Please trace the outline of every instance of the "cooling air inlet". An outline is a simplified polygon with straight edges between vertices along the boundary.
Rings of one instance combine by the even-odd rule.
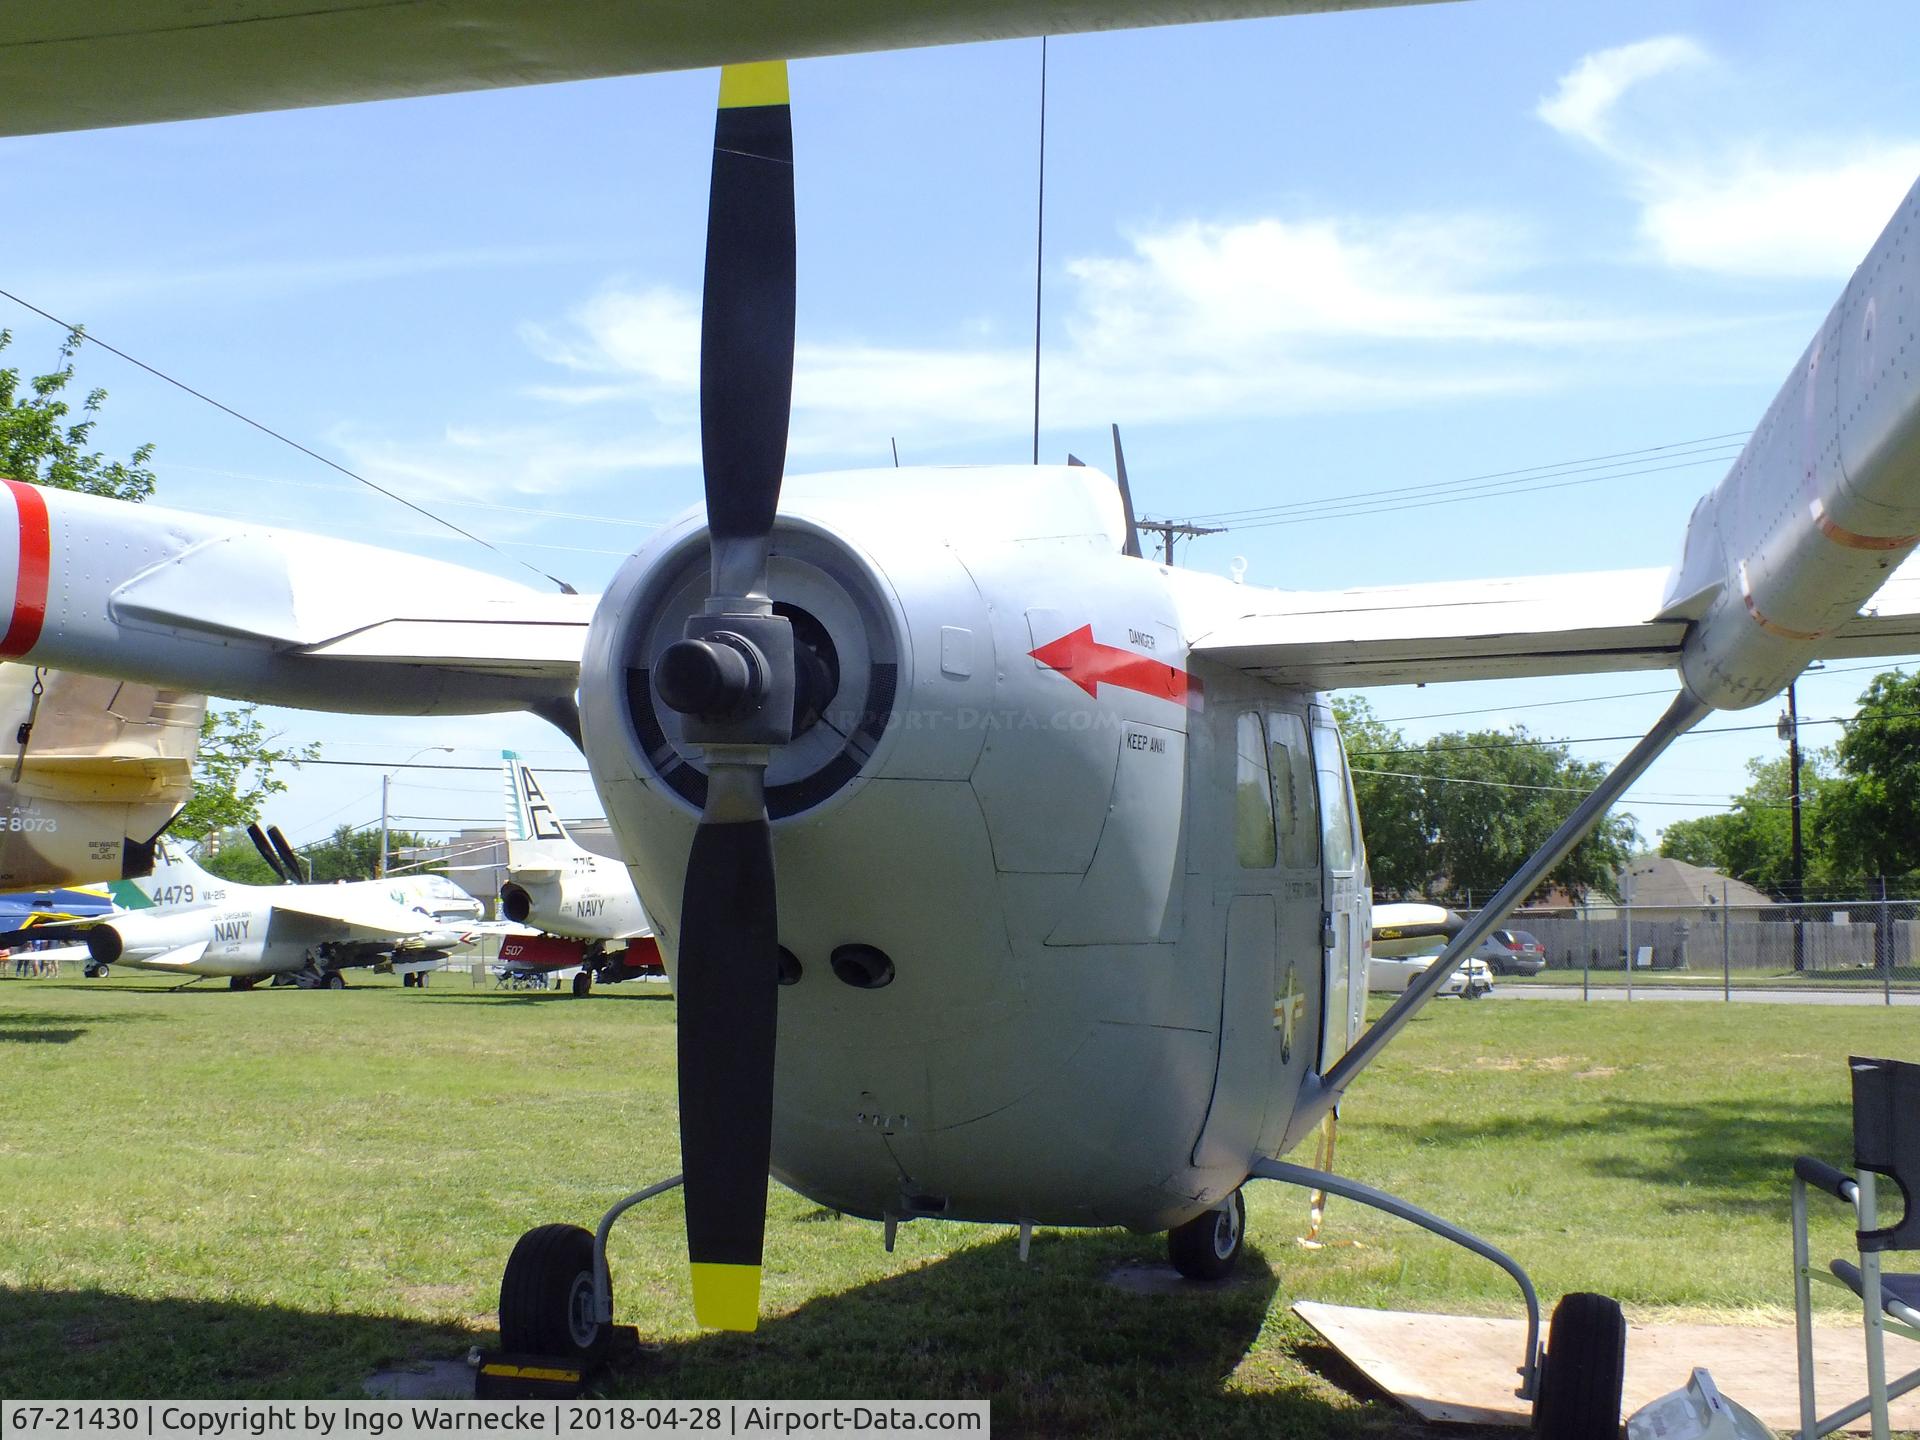
[[[791,622],[796,657],[793,739],[775,751],[767,773],[767,807],[773,820],[815,810],[847,790],[869,767],[894,715],[900,686],[900,626],[886,592],[871,567],[839,540],[802,522],[785,521],[774,531],[768,579],[774,610]],[[685,742],[683,715],[663,699],[661,667],[683,636],[686,619],[700,612],[708,586],[707,534],[700,530],[683,539],[655,565],[615,647],[625,664],[627,724],[645,770],[696,811],[706,803],[707,776],[702,748]],[[682,700],[685,675],[674,675],[668,689]]]

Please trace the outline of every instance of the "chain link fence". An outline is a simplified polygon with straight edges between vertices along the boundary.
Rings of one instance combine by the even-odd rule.
[[[1516,911],[1503,928],[1530,933],[1544,947],[1546,967],[1536,976],[1507,975],[1506,983],[1594,987],[1719,989],[1732,999],[1735,991],[1781,992],[1778,998],[1814,997],[1821,993],[1878,992],[1891,1003],[1896,993],[1920,997],[1920,899],[1853,898],[1743,906],[1710,903],[1691,908],[1602,904]]]

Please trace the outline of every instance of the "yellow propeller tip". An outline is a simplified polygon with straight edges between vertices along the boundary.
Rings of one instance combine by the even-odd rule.
[[[691,1266],[693,1296],[696,1322],[703,1328],[746,1332],[757,1330],[761,1266],[694,1262]]]
[[[722,68],[719,103],[721,109],[789,105],[789,96],[786,61],[778,60],[727,65]]]

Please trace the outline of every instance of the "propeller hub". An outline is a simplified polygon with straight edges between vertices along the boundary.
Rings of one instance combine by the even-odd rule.
[[[716,631],[704,637],[678,640],[664,651],[655,670],[654,683],[662,702],[679,713],[714,720],[739,719],[752,712],[765,697],[768,689],[766,658],[747,638],[728,631]]]

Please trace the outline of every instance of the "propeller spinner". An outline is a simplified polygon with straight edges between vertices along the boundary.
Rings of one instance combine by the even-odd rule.
[[[796,674],[793,628],[769,603],[768,552],[785,461],[794,354],[795,234],[791,125],[785,62],[729,66],[723,71],[716,124],[703,300],[700,397],[705,497],[711,548],[711,590],[704,608],[660,659],[655,678],[659,699],[685,717],[685,738],[703,747],[710,782],[685,879],[677,976],[679,1101],[688,1245],[697,1322],[711,1328],[753,1330],[757,1325],[771,1131],[779,960],[774,865],[764,782],[771,749],[792,739]]]

